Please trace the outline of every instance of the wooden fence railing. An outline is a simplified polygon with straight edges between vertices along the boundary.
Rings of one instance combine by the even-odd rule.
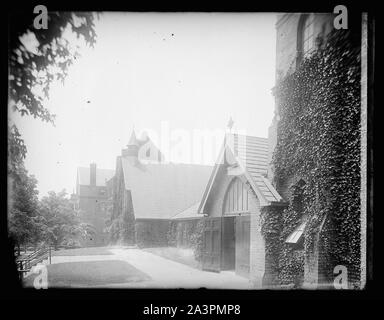
[[[21,255],[17,257],[16,258],[16,262],[20,278],[22,279],[25,275],[27,273],[31,270],[32,267],[45,260],[48,259],[50,265],[51,263],[51,247],[49,246],[50,247],[45,247],[38,249],[27,255]]]

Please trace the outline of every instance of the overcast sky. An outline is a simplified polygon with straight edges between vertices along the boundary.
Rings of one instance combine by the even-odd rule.
[[[12,116],[25,140],[28,150],[25,167],[38,179],[39,196],[44,196],[50,190],[60,191],[64,188],[71,193],[75,186],[76,170],[77,166],[89,166],[89,162],[96,162],[98,167],[114,169],[116,158],[128,142],[133,126],[137,132],[145,130],[161,137],[166,127],[171,133],[177,130],[189,134],[192,140],[194,130],[225,130],[230,115],[234,121],[234,130],[265,138],[273,116],[274,102],[271,92],[275,78],[275,28],[276,16],[272,14],[222,14],[200,13],[192,14],[104,13],[96,23],[97,42],[94,48],[81,48],[82,57],[71,67],[64,86],[60,83],[52,86],[51,97],[46,106],[57,115],[55,127],[29,117]],[[204,159],[204,163],[213,162],[216,155],[210,160]]]

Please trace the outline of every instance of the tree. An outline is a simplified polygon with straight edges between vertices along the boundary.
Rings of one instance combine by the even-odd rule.
[[[18,112],[23,116],[30,115],[43,121],[53,124],[55,116],[44,106],[44,100],[49,98],[49,90],[53,81],[58,80],[64,81],[69,67],[79,55],[78,48],[74,48],[67,39],[63,36],[65,32],[72,32],[79,38],[83,39],[87,45],[93,47],[96,40],[96,34],[94,28],[94,20],[95,16],[91,13],[77,12],[49,12],[48,29],[34,29],[33,24],[35,16],[32,9],[29,13],[17,11],[17,14],[11,15],[9,21],[9,66],[8,89],[10,110]],[[9,123],[8,132],[8,169],[9,185],[11,189],[8,219],[9,233],[18,244],[32,241],[32,235],[41,234],[35,229],[44,226],[42,219],[36,212],[37,202],[36,180],[28,174],[24,167],[24,160],[28,151],[15,124]],[[36,46],[32,48],[27,47],[24,41],[26,37],[35,40]],[[30,194],[24,190],[31,190]]]
[[[68,194],[64,190],[58,193],[52,191],[48,192],[48,196],[43,197],[40,203],[40,212],[39,223],[41,224],[45,241],[56,248],[60,245],[67,243],[75,243],[80,238],[84,239],[90,234],[94,233],[93,227],[89,224],[81,223],[69,199],[65,196]]]
[[[32,26],[35,16],[32,10],[30,12],[18,13],[10,17],[9,22],[9,107],[23,116],[30,115],[43,121],[54,124],[54,116],[44,105],[44,100],[49,98],[49,90],[53,81],[60,80],[64,82],[69,67],[79,55],[78,48],[74,48],[63,35],[66,32],[72,32],[79,38],[83,39],[87,45],[93,47],[96,40],[96,34],[94,28],[94,21],[95,17],[93,13],[79,12],[50,12],[48,16],[48,29],[36,29]],[[10,125],[9,130],[9,173],[13,174],[25,157],[27,150],[21,137],[15,125]],[[32,49],[25,45],[25,37],[35,40],[36,46]]]
[[[24,159],[26,155],[27,150],[23,140],[16,126],[13,124],[9,130],[8,141],[8,175],[11,181],[15,180],[20,180],[19,175],[20,174],[22,175],[24,171]]]
[[[18,173],[18,178],[10,181],[11,184],[9,208],[8,213],[8,227],[9,233],[20,249],[20,245],[24,245],[32,243],[36,243],[39,239],[39,225],[37,221],[38,219],[38,191],[36,187],[37,181],[33,175],[28,175],[27,171],[24,167],[20,167]]]
[[[49,12],[48,29],[34,29],[33,22],[35,16],[31,11],[30,15],[26,14],[10,21],[10,62],[9,89],[10,100],[14,101],[12,108],[24,115],[31,115],[44,121],[53,123],[54,117],[43,105],[44,98],[49,98],[49,91],[51,83],[55,80],[64,80],[67,75],[68,69],[78,55],[77,50],[71,46],[68,40],[63,37],[63,33],[69,29],[76,34],[78,38],[82,37],[87,45],[94,46],[96,39],[96,34],[94,30],[94,15],[90,13],[78,12],[74,13],[70,12]],[[28,36],[38,41],[34,51],[27,47],[23,40],[23,36]],[[41,89],[40,93],[37,89]]]

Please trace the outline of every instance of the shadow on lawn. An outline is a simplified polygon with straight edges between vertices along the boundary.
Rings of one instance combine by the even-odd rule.
[[[151,280],[151,278],[147,275],[126,262],[118,260],[108,260],[106,261],[92,261],[70,262],[47,265],[48,271],[48,288],[88,287],[112,284],[134,282],[134,283]],[[34,278],[38,275],[32,274],[25,278],[23,282],[25,287],[33,287]]]

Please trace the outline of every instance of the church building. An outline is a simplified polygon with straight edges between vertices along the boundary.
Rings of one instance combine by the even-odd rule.
[[[137,138],[134,130],[127,146],[116,160],[116,172],[113,183],[113,201],[112,224],[110,230],[111,243],[135,244],[141,247],[160,246],[168,246],[167,235],[171,218],[201,200],[204,188],[207,183],[212,166],[191,164],[164,162],[164,157],[160,151],[154,144],[149,137]]]

